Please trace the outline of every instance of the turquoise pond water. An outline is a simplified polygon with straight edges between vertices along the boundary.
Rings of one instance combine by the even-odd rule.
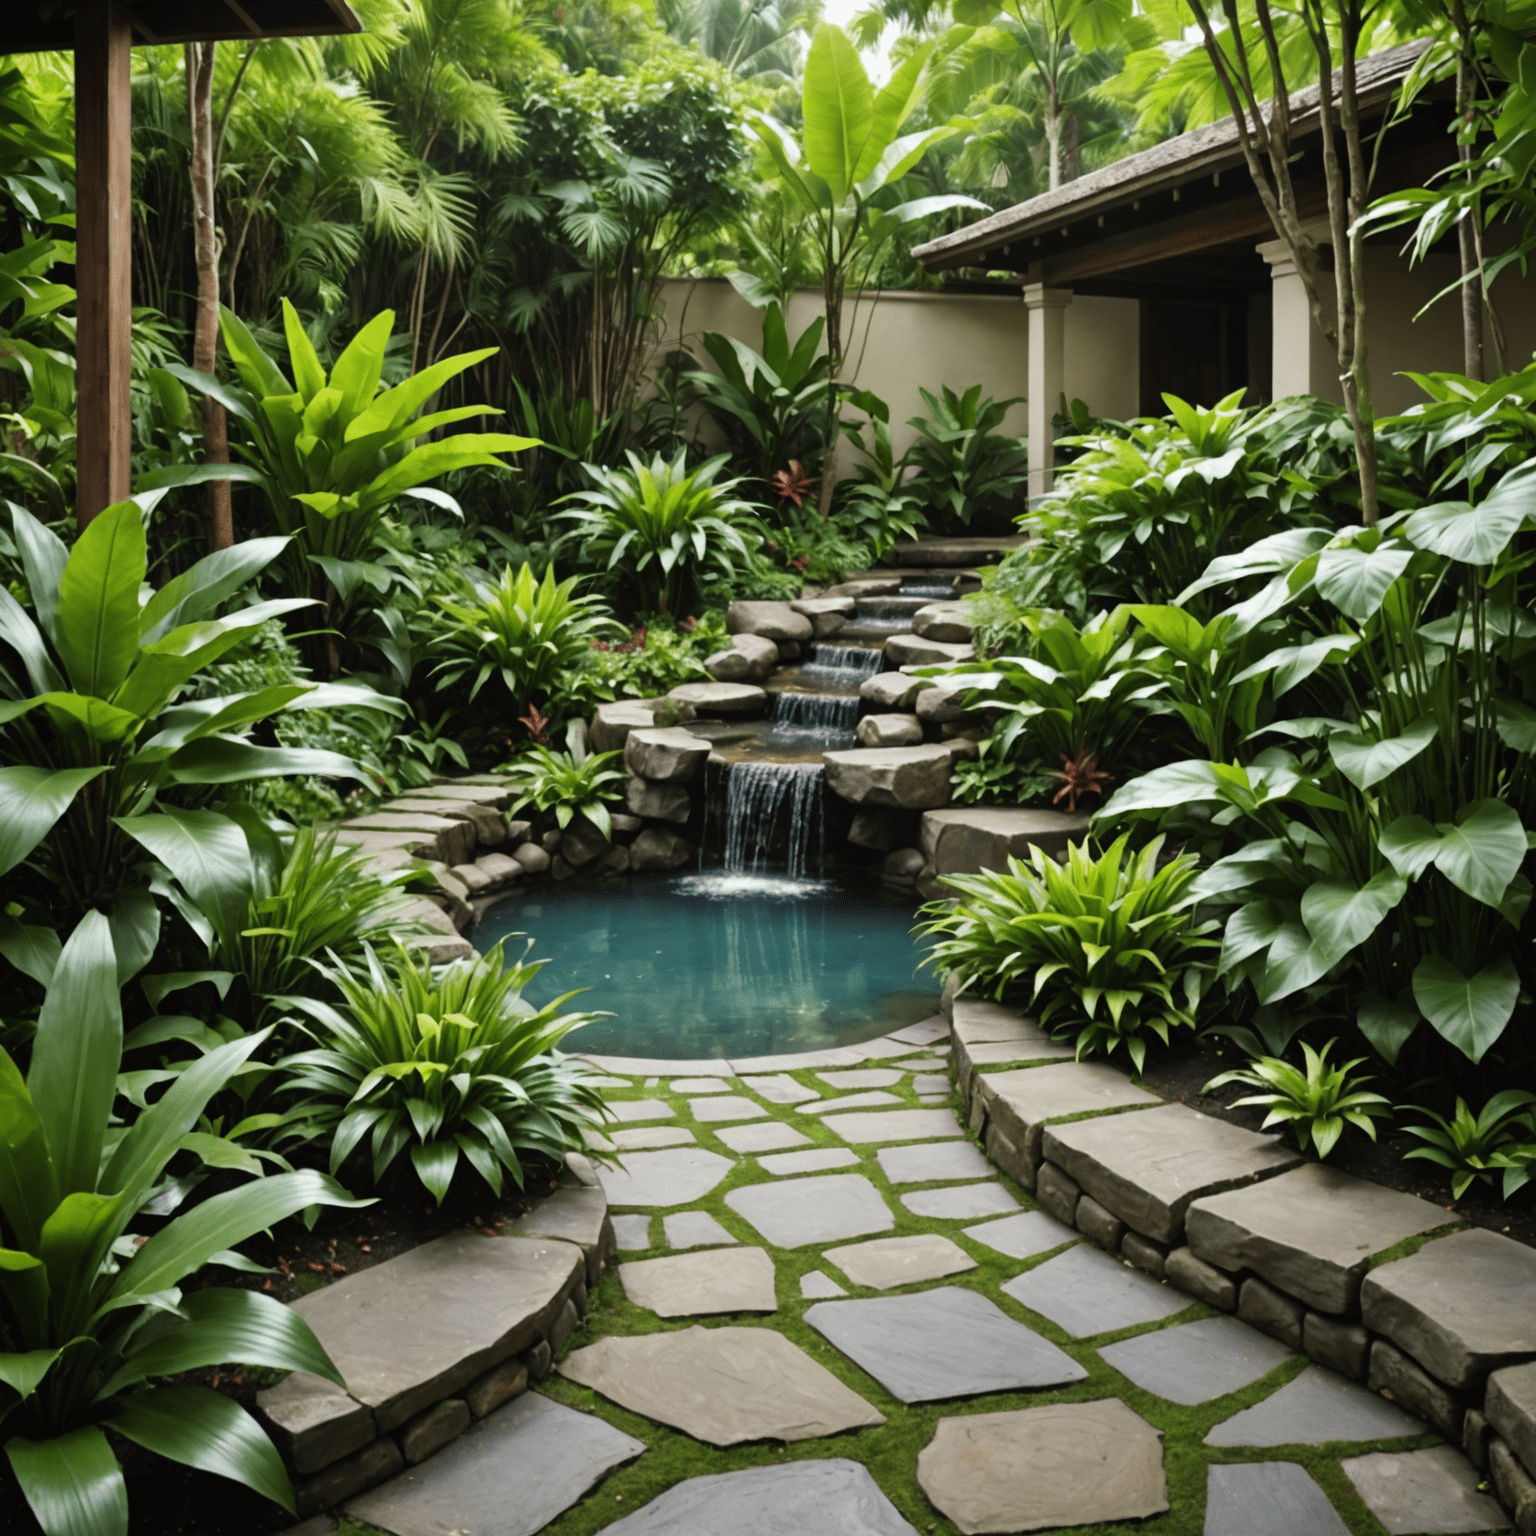
[[[922,952],[911,937],[913,904],[869,887],[868,876],[856,887],[832,881],[715,872],[673,876],[640,876],[600,883],[547,887],[514,896],[493,909],[475,932],[478,949],[520,931],[534,937],[533,956],[549,962],[525,995],[537,1005],[577,987],[588,988],[568,1006],[613,1014],[568,1036],[565,1050],[682,1059],[760,1055],[856,1043],[933,1014],[940,990],[930,971],[914,972]],[[521,940],[511,939],[508,956],[521,954]]]

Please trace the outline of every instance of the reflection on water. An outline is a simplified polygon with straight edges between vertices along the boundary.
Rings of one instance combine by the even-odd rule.
[[[561,887],[510,899],[493,910],[474,937],[482,950],[509,933],[525,931],[535,938],[532,954],[550,962],[526,994],[537,1005],[578,987],[588,988],[570,1006],[613,1013],[569,1038],[568,1049],[675,1058],[728,1057],[820,1048],[864,1040],[933,1013],[939,988],[928,971],[913,974],[920,954],[909,933],[913,918],[909,902],[832,880],[793,879],[782,875],[712,872],[677,877],[643,877]]]

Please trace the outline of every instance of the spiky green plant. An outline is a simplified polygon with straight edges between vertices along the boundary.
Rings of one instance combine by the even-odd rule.
[[[530,805],[540,813],[553,808],[559,827],[566,828],[577,814],[583,815],[606,837],[612,837],[611,815],[606,802],[622,797],[616,786],[624,782],[625,773],[608,765],[621,755],[612,751],[593,754],[557,751],[538,744],[530,749],[505,769],[505,781],[517,797],[517,806]]]
[[[1190,887],[1199,863],[1192,855],[1178,855],[1158,867],[1164,841],[1160,836],[1132,856],[1124,835],[1096,858],[1083,843],[1070,846],[1063,866],[1035,846],[1028,862],[1009,857],[1007,870],[944,877],[943,882],[961,894],[958,903],[936,902],[923,907],[918,934],[936,940],[924,962],[958,978],[962,990],[973,987],[997,995],[1023,988],[1042,1020],[1067,1037],[1075,1032],[1077,1055],[1110,1054],[1124,1043],[1138,1072],[1142,1070],[1149,1035],[1168,1043],[1171,1028],[1193,1028],[1204,981],[1213,966],[1202,956],[1220,944],[1209,936],[1215,924],[1195,922]]]
[[[1502,1174],[1502,1198],[1507,1201],[1536,1175],[1536,1093],[1511,1088],[1493,1096],[1475,1116],[1461,1097],[1457,1097],[1455,1115],[1450,1119],[1432,1110],[1422,1110],[1436,1123],[1403,1127],[1404,1131],[1428,1144],[1406,1152],[1405,1158],[1426,1160],[1452,1171],[1452,1193],[1458,1201],[1474,1182],[1492,1183]]]

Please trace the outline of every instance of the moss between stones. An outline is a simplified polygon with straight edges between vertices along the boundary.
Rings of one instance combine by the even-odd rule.
[[[1367,1266],[1368,1271],[1415,1253],[1431,1241],[1468,1228],[1469,1224],[1465,1220],[1454,1219],[1427,1231],[1408,1238],[1370,1257]]]
[[[1201,1444],[1209,1429],[1293,1379],[1308,1363],[1298,1355],[1242,1391],[1186,1409],[1135,1387],[1097,1357],[1097,1345],[1218,1314],[1200,1302],[1159,1323],[1097,1336],[1092,1347],[1001,1293],[1001,1283],[1051,1258],[1060,1248],[1017,1262],[962,1235],[962,1223],[915,1216],[904,1207],[876,1161],[876,1148],[853,1148],[860,1161],[826,1173],[865,1172],[887,1195],[898,1235],[939,1232],[963,1248],[979,1267],[941,1282],[973,1288],[1064,1350],[1090,1372],[1086,1380],[1061,1391],[1001,1393],[937,1404],[903,1405],[805,1323],[804,1312],[815,1303],[800,1296],[799,1280],[814,1268],[846,1280],[816,1249],[773,1250],[780,1311],[770,1319],[755,1315],[706,1318],[705,1324],[775,1328],[887,1416],[886,1425],[785,1446],[764,1442],[720,1450],[619,1407],[591,1390],[553,1374],[537,1389],[556,1401],[597,1416],[648,1445],[645,1454],[603,1480],[587,1497],[546,1528],[547,1536],[590,1536],[687,1478],[808,1459],[847,1457],[865,1464],[895,1506],[920,1533],[950,1536],[958,1529],[930,1506],[917,1481],[915,1462],[942,1418],[1117,1396],[1164,1434],[1170,1512],[1155,1519],[1064,1528],[1089,1536],[1202,1536],[1207,1466],[1214,1463],[1284,1460],[1304,1465],[1330,1497],[1354,1536],[1386,1536],[1339,1466],[1340,1459],[1379,1449],[1414,1449],[1440,1443],[1431,1430],[1411,1441],[1350,1442],[1346,1445],[1220,1449]],[[671,1093],[666,1078],[609,1093],[610,1098],[662,1098],[694,1129],[701,1145],[736,1159],[736,1167],[708,1197],[676,1209],[705,1209],[742,1243],[766,1247],[760,1235],[724,1202],[726,1194],[745,1185],[774,1181],[756,1165],[755,1155],[738,1157],[687,1116],[689,1096]],[[588,1318],[572,1337],[563,1354],[601,1337],[653,1333],[695,1326],[696,1319],[663,1320],[628,1300],[612,1267],[592,1294]],[[814,1115],[796,1114],[794,1106],[767,1105],[771,1116],[795,1125],[819,1147],[848,1147]],[[1004,1174],[992,1173],[1028,1210],[1036,1203]],[[375,1536],[373,1528],[344,1520],[338,1536]],[[956,1183],[943,1180],[898,1186],[901,1194]],[[918,1106],[908,1080],[892,1089],[910,1106]],[[811,1071],[782,1074],[826,1090]],[[928,1289],[926,1282],[877,1294],[892,1295]],[[652,1237],[661,1239],[660,1213],[653,1213]],[[618,1260],[642,1256],[625,1250]]]

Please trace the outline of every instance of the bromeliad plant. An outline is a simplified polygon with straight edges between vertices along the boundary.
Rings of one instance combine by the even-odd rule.
[[[1009,991],[1019,991],[1060,1037],[1075,1036],[1077,1055],[1112,1054],[1122,1043],[1140,1073],[1150,1036],[1167,1044],[1172,1028],[1192,1028],[1218,941],[1210,936],[1216,924],[1196,920],[1191,889],[1199,861],[1183,853],[1159,865],[1164,840],[1156,838],[1132,856],[1124,836],[1095,858],[1082,843],[1069,846],[1065,866],[1035,847],[1027,863],[1010,856],[1008,871],[942,877],[961,899],[927,904],[917,933],[935,940],[924,963],[958,980],[959,990],[986,990],[1001,999]]]
[[[1314,1148],[1320,1160],[1328,1158],[1348,1122],[1376,1140],[1375,1119],[1391,1115],[1390,1102],[1381,1095],[1363,1088],[1371,1079],[1366,1075],[1352,1075],[1365,1058],[1357,1058],[1337,1067],[1328,1064],[1328,1052],[1337,1041],[1330,1040],[1319,1052],[1303,1040],[1304,1071],[1277,1057],[1256,1057],[1248,1067],[1223,1072],[1206,1084],[1205,1092],[1232,1081],[1264,1090],[1234,1101],[1234,1106],[1259,1106],[1269,1110],[1262,1127],[1283,1123],[1290,1126],[1302,1151]]]
[[[1459,1200],[1474,1182],[1501,1183],[1501,1196],[1506,1202],[1536,1176],[1536,1094],[1519,1088],[1496,1093],[1475,1116],[1462,1098],[1457,1098],[1454,1116],[1449,1119],[1435,1111],[1424,1109],[1434,1124],[1405,1126],[1404,1131],[1426,1143],[1407,1152],[1405,1158],[1429,1161],[1451,1171],[1453,1196]]]
[[[573,723],[567,734],[568,752],[559,752],[540,744],[532,747],[503,770],[505,783],[515,793],[515,806],[532,806],[538,813],[553,809],[559,826],[565,829],[578,814],[585,817],[606,839],[612,836],[612,824],[607,802],[622,799],[621,785],[626,777],[623,771],[609,765],[622,756],[617,752],[588,753],[579,723]]]
[[[522,1153],[535,1152],[557,1160],[584,1145],[583,1132],[604,1117],[601,1097],[580,1066],[556,1050],[565,1036],[594,1016],[558,1012],[570,993],[535,1011],[520,996],[543,962],[507,965],[500,942],[487,953],[435,972],[428,959],[397,945],[388,966],[367,946],[361,971],[337,964],[314,963],[345,1000],[340,1009],[310,998],[289,998],[316,1046],[280,1064],[290,1075],[289,1085],[330,1140],[330,1166],[334,1173],[356,1154],[379,1187],[405,1153],[418,1180],[440,1204],[445,1199],[462,1157],[499,1196],[507,1173],[523,1188]]]
[[[294,1513],[292,1489],[276,1450],[243,1407],[208,1387],[162,1379],[230,1362],[313,1373],[343,1385],[335,1367],[301,1317],[256,1291],[181,1288],[183,1280],[251,1236],[315,1204],[358,1205],[328,1177],[309,1171],[278,1174],[226,1189],[140,1239],[128,1229],[163,1185],[167,1167],[211,1099],[243,1068],[265,1036],[251,1034],[207,1052],[125,1130],[111,1122],[123,1036],[117,961],[107,918],[86,915],[61,953],[38,1022],[27,1078],[0,1049],[0,1443],[31,1512],[48,1536],[127,1536],[129,1517],[126,1485],[107,1431],[174,1461],[237,1480]]]

